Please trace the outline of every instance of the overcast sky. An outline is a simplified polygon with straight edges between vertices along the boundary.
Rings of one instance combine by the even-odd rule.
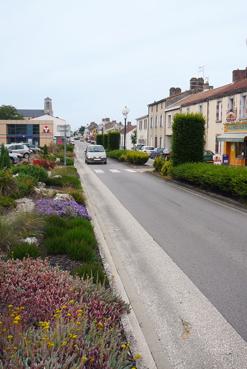
[[[191,0],[151,0],[7,0],[0,0],[0,43],[1,47],[0,60],[0,104],[10,104],[20,108],[43,108],[43,99],[47,96],[52,97],[54,114],[66,118],[74,129],[93,121],[99,122],[103,116],[118,120],[122,119],[122,108],[127,104],[130,110],[129,119],[133,121],[139,116],[146,114],[148,103],[166,97],[171,86],[188,89],[190,77],[198,75],[199,66],[205,65],[205,76],[209,77],[210,84],[217,86],[231,82],[231,73],[234,68],[244,68],[247,64],[247,0],[209,0],[205,1]]]

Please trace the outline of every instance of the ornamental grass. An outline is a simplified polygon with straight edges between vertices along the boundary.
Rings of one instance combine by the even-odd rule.
[[[0,369],[12,368],[25,369],[30,368],[82,369],[124,369],[132,368],[135,364],[130,356],[128,344],[124,338],[120,322],[121,316],[128,311],[128,307],[120,300],[114,296],[110,290],[106,290],[100,286],[95,285],[89,280],[84,281],[49,265],[47,261],[28,259],[18,260],[0,261]]]

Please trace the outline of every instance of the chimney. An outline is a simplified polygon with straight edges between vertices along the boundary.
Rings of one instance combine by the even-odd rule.
[[[198,92],[203,91],[204,85],[204,80],[201,76],[200,78],[192,77],[190,80],[190,90],[192,90],[194,92]]]
[[[181,88],[176,87],[178,88],[172,87],[171,87],[169,91],[169,96],[172,97],[176,96],[177,95],[181,94]]]
[[[171,87],[169,91],[169,96],[172,97],[170,96],[175,96],[176,94],[176,88],[175,87]]]
[[[242,69],[242,70],[239,69],[233,70],[232,75],[232,82],[236,82],[241,80],[247,78],[247,66],[246,69]]]

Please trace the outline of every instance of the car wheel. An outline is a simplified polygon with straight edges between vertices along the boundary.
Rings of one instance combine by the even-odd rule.
[[[29,158],[29,154],[27,153],[25,153],[24,156],[25,159],[28,159]]]
[[[105,160],[104,164],[107,164],[107,160]]]

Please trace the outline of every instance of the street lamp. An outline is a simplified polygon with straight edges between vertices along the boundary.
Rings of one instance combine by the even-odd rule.
[[[124,150],[126,150],[126,124],[127,118],[129,111],[128,107],[126,106],[125,106],[122,112],[122,113],[124,117]]]

